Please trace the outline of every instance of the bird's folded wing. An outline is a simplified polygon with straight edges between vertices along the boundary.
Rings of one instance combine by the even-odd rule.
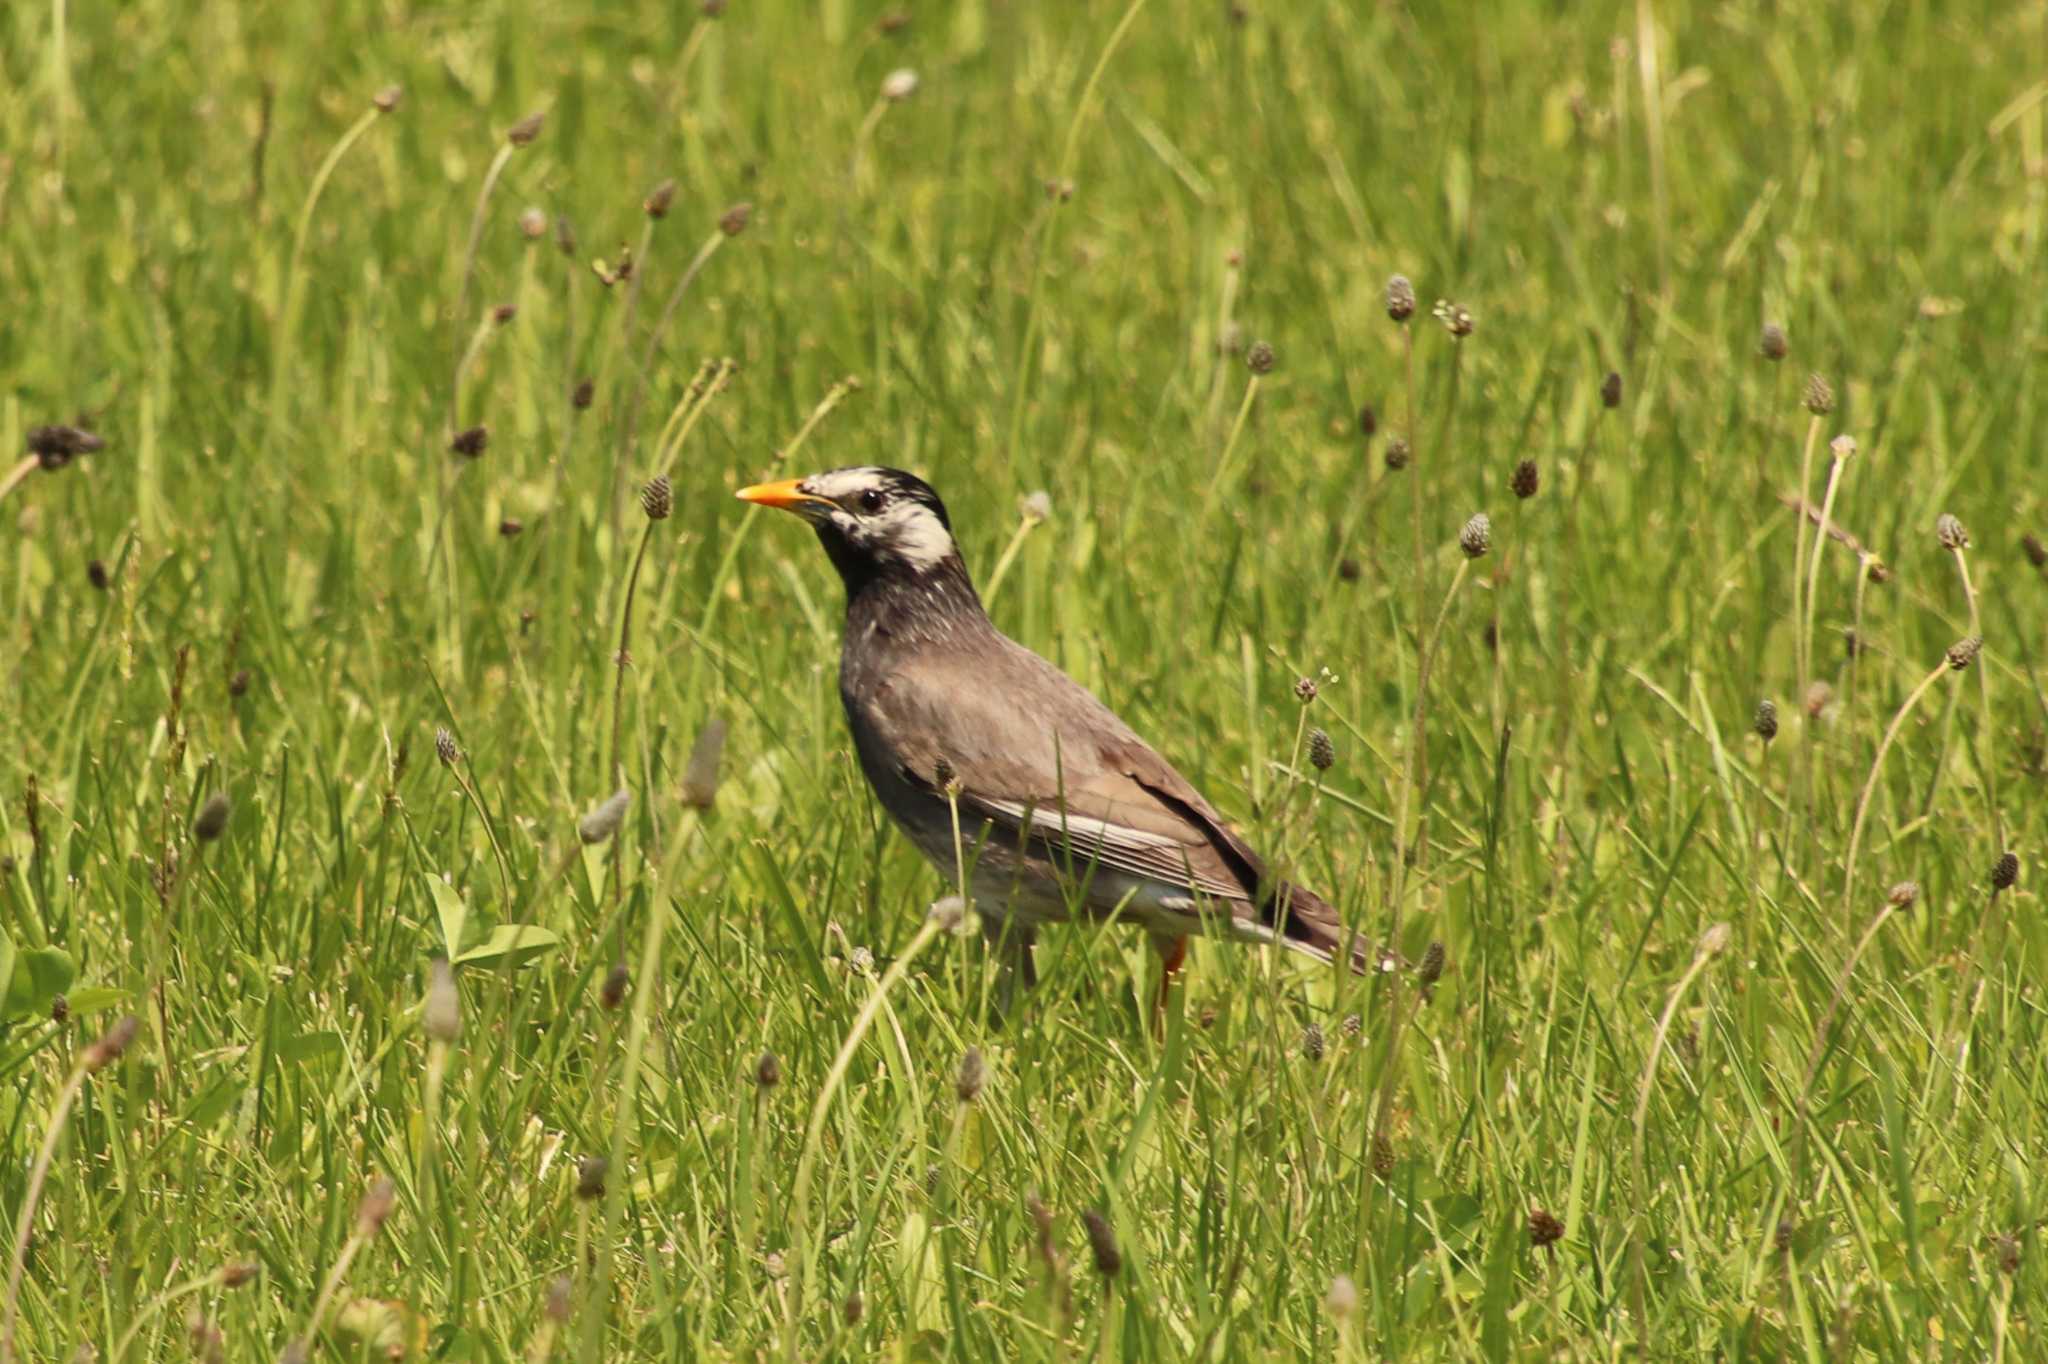
[[[1256,895],[1259,870],[1230,855],[1241,846],[1197,792],[1093,695],[1038,656],[998,636],[1001,645],[982,658],[926,659],[893,675],[867,700],[906,781],[937,793],[948,774],[957,784],[961,810],[992,822],[998,836],[1027,838],[1070,861],[1077,875],[1097,866],[1170,884],[1213,898],[1244,901]]]

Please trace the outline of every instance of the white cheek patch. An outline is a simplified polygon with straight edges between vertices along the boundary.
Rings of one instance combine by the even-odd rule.
[[[921,504],[899,499],[887,507],[879,515],[868,518],[865,529],[870,542],[893,553],[919,568],[933,567],[955,552],[955,544],[951,535],[935,514]]]

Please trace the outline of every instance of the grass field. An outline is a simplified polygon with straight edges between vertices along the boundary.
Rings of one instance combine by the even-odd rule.
[[[2048,1131],[2037,863],[2048,760],[2041,474],[2048,23],[2040,6],[1743,0],[1578,7],[1173,0],[1108,5],[788,3],[275,6],[19,2],[0,12],[0,451],[56,448],[49,423],[89,429],[105,448],[23,476],[0,503],[0,928],[0,1236],[11,1259],[0,1360],[210,1358],[2024,1359],[2044,1357],[2037,1165]],[[926,917],[948,887],[884,821],[855,768],[835,690],[840,587],[805,529],[731,499],[756,478],[865,462],[911,467],[939,487],[997,623],[1099,691],[1249,834],[1405,961],[1363,982],[1297,957],[1200,946],[1157,1031],[1144,935],[1113,925],[1047,934],[1040,989],[1002,1020],[980,938]],[[666,471],[675,512],[651,522],[638,489]],[[1396,272],[1420,295],[1405,326],[1385,306]],[[1465,558],[1460,530],[1483,511],[1489,552]]]

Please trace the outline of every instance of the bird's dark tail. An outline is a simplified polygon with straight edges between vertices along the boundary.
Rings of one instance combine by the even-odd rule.
[[[1346,926],[1336,908],[1305,888],[1282,882],[1261,907],[1262,914],[1278,931],[1279,940],[1287,946],[1328,963],[1348,957],[1352,971],[1362,975],[1372,973],[1383,954],[1362,932]]]

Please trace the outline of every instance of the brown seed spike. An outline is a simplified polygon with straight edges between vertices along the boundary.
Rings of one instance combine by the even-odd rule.
[[[474,459],[481,456],[488,446],[489,432],[487,427],[480,424],[460,431],[451,439],[449,447],[450,452],[461,457]]]
[[[1395,274],[1389,280],[1385,289],[1385,305],[1388,317],[1396,323],[1404,323],[1416,312],[1417,298],[1412,284],[1405,275]]]
[[[606,1189],[606,1181],[609,1169],[608,1158],[593,1155],[580,1158],[577,1168],[577,1181],[575,1191],[577,1198],[586,1201],[593,1201],[604,1196]]]
[[[1277,359],[1273,346],[1262,340],[1253,342],[1246,355],[1246,365],[1254,375],[1262,376],[1271,372],[1276,367]]]
[[[1817,416],[1825,415],[1833,411],[1835,404],[1835,393],[1828,381],[1819,373],[1809,375],[1803,394],[1803,404],[1810,413]]]
[[[1105,1279],[1113,1279],[1119,1274],[1123,1265],[1123,1259],[1116,1234],[1109,1221],[1098,1210],[1088,1209],[1081,1214],[1096,1268]]]
[[[1443,942],[1432,940],[1427,946],[1418,969],[1418,981],[1424,988],[1435,985],[1441,978],[1446,964],[1446,952]]]
[[[1384,460],[1387,468],[1391,471],[1399,471],[1407,467],[1411,457],[1411,447],[1407,440],[1397,437],[1388,441],[1384,454]]]
[[[1967,548],[1971,542],[1967,530],[1957,517],[1944,512],[1938,517],[1935,528],[1938,541],[1944,549],[1953,551]]]
[[[1990,876],[1990,882],[1995,893],[2011,889],[2016,884],[2020,868],[2019,859],[2014,851],[2008,850],[2000,855],[1994,864]]]
[[[192,827],[193,837],[203,843],[217,841],[227,828],[232,812],[232,803],[226,793],[217,791],[210,796],[202,806],[194,820]]]
[[[2048,569],[2048,545],[2033,533],[2029,532],[2023,534],[2021,541],[2023,551],[2032,566],[2038,569]]]
[[[1623,381],[1619,373],[1610,371],[1603,380],[1600,387],[1601,400],[1604,407],[1611,410],[1620,407],[1623,396]]]
[[[781,1063],[773,1052],[764,1050],[757,1061],[754,1076],[757,1086],[764,1091],[771,1090],[780,1084],[782,1076]]]
[[[1536,1208],[1529,1213],[1528,1226],[1531,1245],[1536,1248],[1547,1249],[1561,1240],[1565,1232],[1564,1224],[1553,1214],[1544,1208]]]
[[[665,218],[671,207],[677,192],[677,183],[672,179],[665,179],[655,186],[643,202],[643,209],[647,217],[657,220]]]
[[[572,407],[578,410],[588,409],[594,400],[595,387],[593,379],[587,377],[578,381],[571,395]]]
[[[1376,433],[1378,428],[1376,411],[1372,406],[1368,405],[1361,408],[1358,418],[1358,427],[1360,435],[1369,441]]]
[[[1517,464],[1511,476],[1510,489],[1517,498],[1525,500],[1535,495],[1539,489],[1540,481],[1540,473],[1535,460],[1525,459]]]
[[[1955,671],[1963,671],[1976,661],[1984,643],[1980,636],[1969,636],[1958,641],[1948,649],[1946,657],[1949,667]]]
[[[520,120],[507,130],[506,137],[508,142],[515,147],[524,147],[535,141],[543,127],[546,117],[544,112],[535,112]]]
[[[1789,352],[1789,345],[1786,333],[1780,325],[1774,322],[1763,324],[1758,351],[1768,361],[1775,363],[1784,360]]]
[[[139,1020],[132,1014],[122,1016],[98,1039],[81,1054],[80,1064],[88,1074],[97,1073],[121,1058],[139,1030]]]
[[[74,426],[46,425],[29,430],[26,440],[26,452],[36,457],[41,468],[47,472],[59,469],[80,455],[94,453],[104,449],[105,440],[91,432]]]
[[[610,968],[601,987],[600,996],[601,1006],[607,1010],[615,1010],[620,1007],[624,1000],[630,985],[630,972],[624,961],[619,961]]]
[[[399,106],[403,97],[403,86],[393,84],[382,88],[373,95],[372,103],[379,113],[386,114],[394,112]]]
[[[1336,751],[1334,743],[1329,734],[1321,728],[1313,728],[1308,737],[1308,756],[1312,767],[1319,771],[1327,771],[1336,762]]]
[[[671,514],[673,507],[673,490],[669,478],[665,475],[658,475],[644,486],[641,492],[641,504],[644,512],[650,521],[666,520]]]
[[[106,565],[101,559],[92,559],[87,566],[87,575],[89,583],[97,590],[104,592],[108,590],[111,584],[111,575]]]
[[[747,229],[754,209],[751,201],[739,201],[728,207],[721,215],[718,221],[719,230],[727,237],[736,237]]]
[[[1473,515],[1465,524],[1459,536],[1459,547],[1468,559],[1478,559],[1489,551],[1491,540],[1491,529],[1490,518],[1482,512]]]
[[[1906,880],[1894,884],[1888,892],[1888,901],[1893,908],[1903,910],[1911,907],[1919,898],[1920,888],[1916,882]]]

